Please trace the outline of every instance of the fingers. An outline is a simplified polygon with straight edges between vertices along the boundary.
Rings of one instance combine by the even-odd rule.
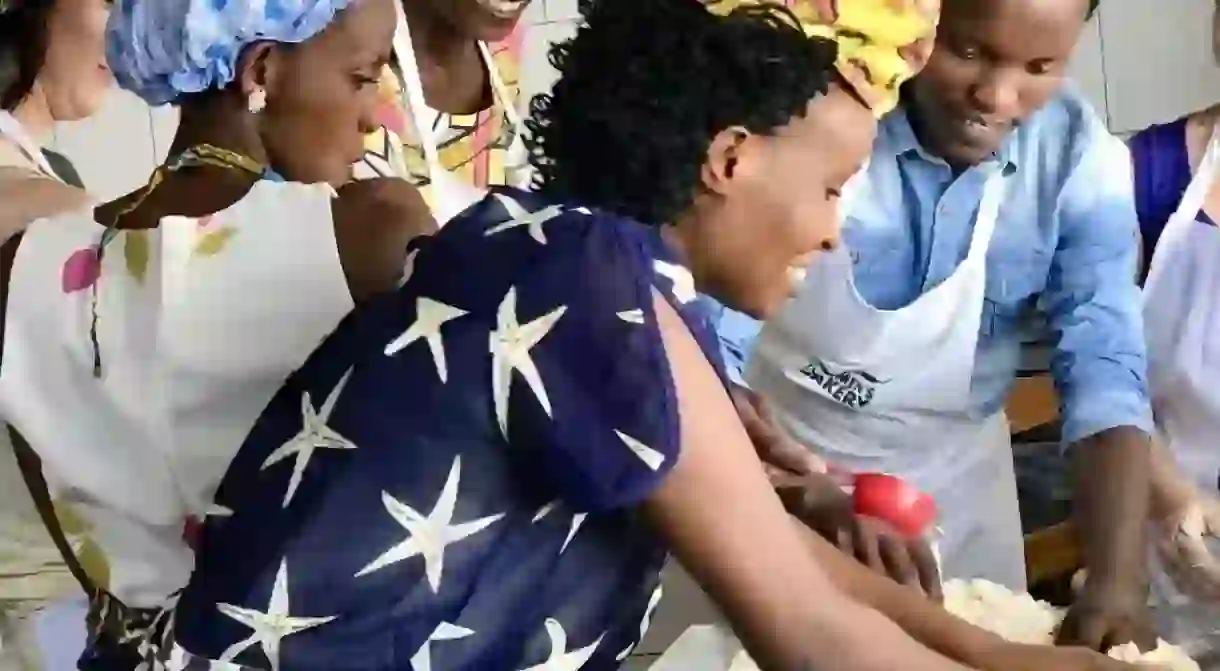
[[[853,516],[851,523],[838,534],[838,544],[841,550],[849,554],[878,574],[886,576],[898,583],[917,590],[938,601],[943,597],[934,555],[926,544],[917,540],[909,540],[869,520]]]
[[[920,573],[911,554],[906,540],[889,534],[879,534],[876,539],[881,560],[888,575],[893,579],[903,585],[917,589],[926,594],[928,593],[921,580]]]
[[[1172,537],[1164,537],[1158,540],[1156,547],[1163,569],[1179,591],[1193,598],[1208,601],[1220,601],[1220,559],[1211,553],[1205,539],[1175,533]]]
[[[918,573],[920,583],[923,587],[924,592],[932,599],[938,602],[943,601],[942,583],[936,556],[929,544],[920,540],[908,543],[912,559]]]
[[[1056,636],[1056,645],[1063,646],[1082,646],[1099,652],[1109,649],[1105,645],[1108,632],[1108,628],[1102,618],[1092,613],[1081,615],[1074,611],[1070,611],[1062,623]]]
[[[1192,537],[1178,537],[1177,546],[1180,553],[1180,562],[1174,567],[1186,583],[1186,593],[1197,598],[1209,600],[1220,599],[1220,560],[1211,553],[1206,543],[1202,538]]]
[[[734,388],[731,394],[735,407],[760,460],[764,463],[782,470],[797,474],[810,473],[810,453],[786,438],[776,428],[758,396],[749,390],[742,388]]]

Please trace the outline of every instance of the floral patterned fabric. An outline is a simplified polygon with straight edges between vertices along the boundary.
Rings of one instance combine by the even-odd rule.
[[[481,188],[510,184],[509,166],[521,166],[527,157],[513,154],[512,148],[518,132],[505,113],[504,103],[520,105],[519,66],[526,25],[522,24],[505,40],[488,46],[499,73],[509,91],[510,101],[497,100],[490,109],[471,115],[456,115],[431,111],[433,136],[439,149],[442,167],[473,185]],[[366,137],[364,158],[355,167],[356,178],[397,176],[423,188],[424,198],[430,203],[428,172],[419,138],[415,138],[414,125],[409,115],[401,72],[396,64],[386,65],[381,82],[381,128]]]
[[[839,46],[838,67],[841,74],[870,106],[878,118],[893,109],[897,103],[901,84],[919,72],[926,63],[933,49],[940,8],[940,0],[783,0],[793,11],[809,35],[833,39]],[[751,4],[751,0],[706,0],[711,11],[723,13]]]

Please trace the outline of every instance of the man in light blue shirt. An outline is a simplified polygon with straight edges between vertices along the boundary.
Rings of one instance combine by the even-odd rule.
[[[1061,640],[1101,648],[1134,638],[1147,641],[1143,531],[1147,509],[1147,437],[1152,425],[1146,386],[1140,295],[1134,279],[1138,250],[1129,156],[1078,92],[1062,83],[1067,60],[1097,0],[945,0],[937,48],[927,68],[904,92],[904,105],[883,120],[870,165],[844,200],[843,242],[850,254],[849,283],[857,296],[821,297],[833,283],[821,258],[814,262],[804,289],[783,315],[763,327],[744,315],[722,309],[716,319],[730,373],[772,403],[783,428],[851,470],[882,470],[906,477],[936,496],[947,536],[956,536],[956,557],[945,557],[950,578],[1019,574],[994,567],[1014,561],[991,549],[1020,554],[1020,533],[1003,405],[1016,373],[1022,337],[1033,313],[1041,312],[1057,342],[1051,368],[1062,401],[1064,441],[1070,445],[1078,475],[1077,512],[1090,579],[1061,632]],[[1004,184],[993,233],[981,237],[983,191],[992,176]],[[967,393],[952,401],[954,360],[966,362]],[[993,445],[990,471],[966,468],[989,440]],[[960,297],[977,293],[966,319],[952,309]],[[975,281],[968,259],[977,253],[985,270]],[[938,346],[940,342],[970,343],[965,352]],[[998,416],[1003,443],[988,438]],[[904,380],[934,381],[921,388]]]

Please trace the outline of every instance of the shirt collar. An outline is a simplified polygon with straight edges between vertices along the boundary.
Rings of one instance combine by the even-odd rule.
[[[926,161],[941,165],[946,165],[943,160],[931,154],[918,142],[905,108],[901,105],[881,119],[879,130],[878,153],[895,157],[914,154]],[[993,157],[999,165],[1009,170],[1014,170],[1018,168],[1016,145],[1016,136],[1020,131],[1019,127],[1010,133]]]

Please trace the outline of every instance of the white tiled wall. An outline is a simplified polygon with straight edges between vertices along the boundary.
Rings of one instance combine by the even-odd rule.
[[[1211,3],[1204,0],[1161,0],[1153,3],[1134,0],[1104,0],[1097,20],[1090,25],[1079,47],[1071,74],[1117,133],[1128,133],[1155,121],[1165,120],[1220,100],[1220,69],[1213,65],[1210,50]],[[89,121],[62,125],[57,133],[57,148],[67,154],[77,165],[89,187],[104,198],[121,194],[141,184],[166,152],[176,124],[176,112],[168,107],[151,111],[127,93],[116,93],[102,113]],[[548,44],[571,33],[577,18],[577,0],[535,0],[525,19],[529,29],[522,57],[521,82],[528,93],[544,91],[555,75],[546,60]]]

